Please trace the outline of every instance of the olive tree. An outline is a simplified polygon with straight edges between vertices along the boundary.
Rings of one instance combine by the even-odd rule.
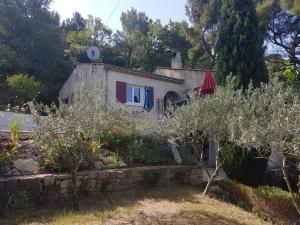
[[[255,89],[251,88],[246,92],[239,106],[234,108],[233,115],[230,122],[231,126],[230,128],[231,132],[229,139],[236,144],[250,148],[254,148],[261,152],[260,153],[262,157],[266,156],[266,151],[271,149],[279,154],[282,159],[282,163],[281,168],[285,181],[290,192],[295,206],[300,214],[299,206],[297,202],[297,198],[292,189],[288,174],[289,172],[287,165],[290,159],[300,160],[300,106],[299,95],[290,87],[274,78],[267,84],[262,84],[260,88]]]
[[[54,105],[50,106],[46,106],[42,105],[38,107],[40,111],[47,114],[47,116],[43,117],[36,115],[35,120],[37,127],[35,130],[35,135],[38,143],[42,146],[43,152],[43,166],[59,171],[65,171],[71,174],[70,194],[74,205],[74,210],[79,210],[79,198],[80,196],[77,178],[78,170],[90,163],[102,144],[101,135],[97,127],[102,125],[101,115],[103,103],[102,99],[91,93],[85,93],[81,91],[77,91],[74,96],[72,105],[68,105],[61,101],[60,100],[59,106]]]
[[[128,108],[117,103],[113,104],[106,104],[104,94],[102,88],[95,88],[96,91],[85,91],[83,87],[79,87],[73,98],[73,102],[70,106],[60,100],[59,106],[54,105],[50,106],[42,106],[38,107],[48,116],[44,117],[37,115],[35,119],[37,126],[35,134],[37,140],[43,148],[43,165],[59,171],[63,170],[71,174],[71,195],[74,205],[74,210],[79,210],[79,196],[80,196],[77,178],[78,171],[83,168],[89,168],[92,164],[96,155],[99,151],[102,145],[105,144],[105,135],[112,130],[116,130],[124,136],[130,136],[136,133],[146,133],[160,130],[156,128],[157,121],[155,117],[151,114],[142,115],[138,113],[134,113],[132,109]],[[152,125],[145,125],[149,123]]]
[[[225,160],[220,161],[219,155],[222,150],[221,142],[228,140],[230,132],[230,123],[234,108],[238,107],[243,95],[241,90],[234,91],[234,81],[232,80],[227,83],[227,85],[218,87],[214,95],[208,96],[203,98],[196,93],[191,93],[191,98],[186,105],[177,108],[170,112],[166,118],[166,131],[169,136],[175,139],[180,139],[190,135],[196,136],[200,134],[203,138],[211,135],[217,146],[216,153],[216,168],[212,175],[208,174],[209,179],[206,187],[203,193],[204,195],[208,192],[211,185],[214,180],[218,175],[221,168]]]

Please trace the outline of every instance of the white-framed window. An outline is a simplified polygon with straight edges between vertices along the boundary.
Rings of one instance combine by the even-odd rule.
[[[130,105],[144,106],[144,98],[145,92],[144,87],[137,86],[133,85],[127,85],[126,90],[126,103]]]

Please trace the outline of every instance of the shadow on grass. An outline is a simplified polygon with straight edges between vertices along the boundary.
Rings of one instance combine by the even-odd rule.
[[[239,222],[238,218],[234,219],[215,211],[212,212],[196,206],[199,204],[209,203],[208,198],[203,203],[199,195],[202,191],[191,187],[182,186],[180,187],[170,187],[158,188],[150,190],[146,189],[115,194],[109,194],[105,193],[89,195],[82,200],[80,212],[74,212],[70,203],[67,201],[63,204],[50,205],[42,207],[30,206],[26,206],[20,207],[16,210],[8,212],[8,215],[0,220],[0,225],[12,225],[33,223],[34,224],[55,223],[58,219],[71,218],[76,221],[76,218],[84,220],[85,216],[88,219],[94,218],[97,224],[103,224],[96,221],[105,219],[106,224],[121,224],[170,225],[189,224],[193,225],[200,224],[238,224],[236,225],[248,224]],[[147,215],[140,212],[128,221],[116,218],[113,211],[119,208],[123,208],[129,212],[135,205],[144,200],[152,200],[155,202],[166,201],[179,205],[180,211],[173,215],[155,214]],[[111,220],[121,220],[115,223],[109,222]]]

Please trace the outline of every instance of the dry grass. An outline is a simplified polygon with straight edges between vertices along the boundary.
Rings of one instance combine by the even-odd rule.
[[[247,225],[251,225],[268,224],[255,215],[245,211],[235,206],[217,200],[209,197],[203,197],[200,192],[195,189],[188,187],[175,187],[171,188],[161,188],[154,190],[149,190],[116,195],[98,196],[92,196],[82,204],[82,208],[80,212],[74,212],[67,208],[46,208],[40,209],[27,207],[10,213],[6,218],[0,220],[1,225],[19,224],[28,225],[100,225],[106,224],[111,225],[125,225],[129,224],[136,225],[184,225],[188,224],[193,225],[220,225],[224,224]]]

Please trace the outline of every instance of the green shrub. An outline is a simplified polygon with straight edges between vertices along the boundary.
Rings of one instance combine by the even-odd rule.
[[[181,155],[182,161],[182,165],[191,166],[195,166],[200,165],[200,163],[196,158],[194,155],[188,154],[183,154]]]
[[[26,74],[17,74],[7,77],[7,78],[6,82],[10,90],[14,96],[16,96],[18,103],[24,103],[24,102],[33,100],[38,94],[42,87],[41,83],[38,81],[33,77],[31,77]]]
[[[255,187],[262,184],[264,179],[267,167],[267,160],[260,158],[254,158],[259,156],[254,150],[250,151],[238,146],[231,143],[226,143],[222,145],[222,151],[220,152],[220,156],[221,160],[225,159],[224,163],[223,168],[229,178],[237,181],[247,185]]]
[[[105,144],[108,150],[109,149],[113,151],[118,151],[120,144],[122,140],[122,138],[120,134],[119,133],[117,128],[114,127],[110,130],[106,130],[108,131],[104,132],[104,135],[102,135],[102,140],[107,144]]]
[[[1,174],[5,171],[3,171],[5,167],[6,167],[8,163],[10,158],[8,153],[5,151],[1,151],[0,149],[0,174]]]
[[[154,139],[156,138],[140,137],[136,137],[129,141],[129,143],[126,147],[126,156],[123,158],[126,158],[128,164],[131,165],[154,165],[169,164],[173,163],[173,157],[169,148],[167,144],[160,140]]]
[[[143,152],[144,148],[144,144],[142,139],[140,139],[134,138],[127,146],[127,161],[130,166],[131,166],[143,157],[139,157],[144,154]]]
[[[252,188],[232,180],[224,180],[219,182],[221,183],[219,184],[222,189],[229,193],[231,201],[240,206],[247,209],[247,210],[251,210],[253,208],[254,202],[252,192]]]
[[[231,180],[224,180],[220,182],[220,186],[223,190],[229,194],[230,201],[250,211],[253,211],[257,213],[261,216],[271,221],[276,224],[300,224],[300,218],[295,207],[294,207],[290,193],[283,190],[279,188],[266,186],[262,186],[257,188],[252,188],[248,186],[241,184]]]
[[[78,134],[77,135],[73,134],[71,141],[71,137],[66,143],[54,143],[57,142],[53,140],[53,144],[48,146],[47,150],[43,152],[41,163],[40,167],[43,172],[70,172],[70,173],[78,167],[78,169],[88,169],[92,163],[94,156],[97,153],[93,151],[92,146],[92,142],[85,139],[82,135]],[[70,140],[70,144],[67,144],[68,143]]]
[[[9,149],[0,149],[0,174],[2,173],[4,169],[11,160],[16,153],[16,142],[19,141],[20,137],[20,135],[19,133],[21,128],[21,124],[19,120],[14,120],[9,124],[10,136],[11,145],[9,145]]]
[[[147,187],[156,187],[159,181],[160,177],[160,173],[157,171],[145,171],[143,175],[143,179],[142,184]]]
[[[9,125],[10,135],[10,139],[13,143],[17,143],[15,142],[19,141],[20,137],[21,123],[19,120],[16,120],[12,121]]]
[[[298,213],[295,207],[292,202],[292,198],[289,192],[284,191],[280,188],[265,186],[263,186],[258,188],[254,189],[253,194],[255,201],[255,206],[254,210],[263,216],[269,218],[273,223],[284,224],[295,224],[298,220],[298,224],[300,224],[300,218]]]
[[[118,166],[121,160],[120,155],[119,157],[119,152],[117,151],[118,152],[114,152],[112,158],[112,163],[114,166]]]

